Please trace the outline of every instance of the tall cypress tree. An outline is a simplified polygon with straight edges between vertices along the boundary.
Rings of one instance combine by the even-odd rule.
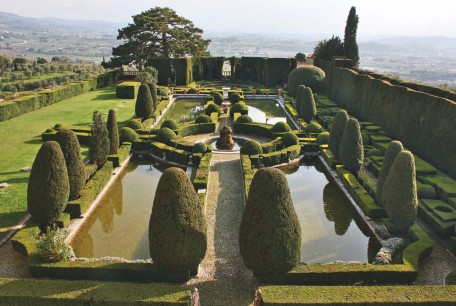
[[[110,147],[109,154],[116,154],[119,147],[119,133],[118,129],[116,116],[116,112],[114,109],[110,109],[108,115],[107,124],[108,136],[109,134]]]
[[[358,23],[359,23],[359,18],[356,12],[356,7],[351,7],[347,20],[345,29],[344,40],[344,54],[347,58],[351,59],[356,67],[359,63],[359,52],[357,43],[356,39]]]
[[[103,121],[103,116],[101,112],[95,111],[93,114],[93,123],[91,131],[91,137],[89,143],[89,156],[91,161],[95,163],[100,167],[106,162],[109,151],[109,141],[108,132],[106,126]]]

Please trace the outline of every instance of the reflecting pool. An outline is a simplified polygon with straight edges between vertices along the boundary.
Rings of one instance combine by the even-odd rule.
[[[246,103],[248,107],[248,114],[253,120],[255,122],[274,124],[280,121],[287,122],[292,127],[292,122],[288,117],[277,101],[273,100],[247,100]]]
[[[171,118],[175,120],[178,123],[194,122],[195,119],[199,116],[205,114],[204,110],[206,102],[206,99],[197,100],[177,99],[170,107],[167,111],[161,121]]]

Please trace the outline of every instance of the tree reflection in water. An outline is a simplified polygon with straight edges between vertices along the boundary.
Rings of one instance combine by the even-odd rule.
[[[323,194],[323,198],[324,210],[326,217],[329,221],[334,222],[335,233],[340,236],[344,235],[348,229],[350,225],[352,220],[350,210],[352,208],[348,207],[348,206],[346,201],[341,201],[340,198],[341,198],[340,191],[335,184],[328,184],[324,187]]]

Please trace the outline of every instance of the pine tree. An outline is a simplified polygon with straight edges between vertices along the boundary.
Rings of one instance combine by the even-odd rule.
[[[118,129],[116,116],[116,112],[114,109],[110,109],[108,114],[107,127],[109,137],[109,141],[110,145],[109,154],[116,154],[119,147],[119,133]]]
[[[356,7],[351,7],[347,20],[345,29],[344,42],[344,53],[346,57],[352,60],[354,65],[358,67],[359,61],[359,52],[357,43],[356,39],[358,23],[359,23],[359,18],[356,12]]]

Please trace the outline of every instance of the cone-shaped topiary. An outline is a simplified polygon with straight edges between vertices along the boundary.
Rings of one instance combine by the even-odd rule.
[[[408,228],[414,223],[416,217],[418,204],[416,182],[416,178],[414,157],[412,153],[408,151],[401,151],[397,156],[390,169],[382,190],[383,205],[388,215],[395,225],[404,233],[406,233]]]
[[[304,91],[305,87],[306,89],[305,85],[299,85],[297,91],[296,96],[296,100],[295,98],[296,103],[295,108],[298,113],[300,112],[302,101],[303,96],[302,95]]]
[[[240,102],[231,106],[230,108],[229,115],[230,113],[230,118],[234,119],[234,113],[239,113],[242,115],[246,115],[248,112],[248,108],[245,102]]]
[[[205,109],[205,114],[209,116],[212,114],[210,113],[216,112],[218,114],[222,113],[221,112],[220,107],[216,104],[212,103],[208,103]]]
[[[229,100],[232,104],[236,104],[236,103],[240,102],[240,94],[236,92],[232,93],[230,93],[229,96]]]
[[[195,153],[204,153],[207,151],[207,147],[206,144],[205,144],[201,142],[197,142],[199,143],[195,143],[192,149],[192,152]]]
[[[383,187],[391,167],[393,164],[398,154],[404,150],[401,141],[393,141],[389,143],[383,159],[382,166],[378,176],[376,194],[378,202],[381,204],[383,203],[382,198]]]
[[[323,85],[323,81],[325,77],[325,72],[321,69],[315,66],[303,66],[297,68],[290,72],[288,79],[288,91],[292,97],[296,98],[297,90],[300,85],[304,85],[308,87],[312,88],[313,91],[318,92],[322,90]]]
[[[161,128],[156,135],[155,140],[164,143],[166,143],[175,138],[176,138],[176,134],[171,129],[164,127],[166,128]]]
[[[299,112],[300,112],[300,116],[308,123],[312,121],[315,116],[316,112],[316,107],[314,97],[311,88],[307,87],[303,89],[301,105]]]
[[[244,210],[240,227],[239,238],[241,255],[246,266],[256,274],[279,273],[286,273],[296,266],[299,262],[301,254],[301,230],[298,218],[296,214],[285,174],[281,170],[274,168],[261,168],[255,174],[250,187],[247,204]]]
[[[119,138],[121,143],[126,142],[134,142],[139,141],[140,138],[136,131],[128,127],[124,127],[120,130],[120,134]]]
[[[272,128],[271,131],[275,133],[289,132],[291,129],[289,125],[286,122],[280,121],[276,123],[275,123]]]
[[[152,113],[154,112],[158,104],[157,89],[156,84],[154,83],[148,83],[147,85],[151,94],[152,100],[153,109]]]
[[[253,140],[248,140],[244,142],[240,149],[240,154],[247,155],[255,155],[262,154],[263,152],[263,150],[261,146],[257,141]]]
[[[253,121],[251,117],[247,115],[242,115],[238,117],[236,121],[238,123],[252,123]]]
[[[199,123],[197,124],[204,123],[211,123],[213,122],[211,118],[209,116],[205,115],[201,115],[199,116],[195,119],[195,123]]]
[[[331,126],[328,144],[329,148],[333,155],[337,160],[340,160],[339,151],[345,125],[349,118],[348,113],[344,110],[340,110],[335,116],[333,122]]]
[[[364,160],[364,151],[359,122],[355,119],[351,118],[346,123],[341,141],[339,153],[340,159],[345,167],[351,172],[355,174],[358,172]]]
[[[84,187],[86,179],[85,167],[80,151],[80,145],[78,139],[76,135],[72,130],[63,129],[56,132],[56,141],[58,142],[64,157],[66,165],[70,188],[69,200],[72,200],[78,198],[83,187]]]
[[[110,109],[108,115],[107,124],[108,136],[109,134],[110,147],[109,154],[116,154],[119,147],[119,132],[117,124],[116,113],[115,109]]]
[[[172,130],[176,130],[178,129],[178,125],[176,121],[172,119],[168,119],[166,120],[162,123],[161,128],[168,128]]]
[[[166,270],[174,272],[191,270],[194,274],[205,255],[207,244],[206,223],[202,207],[198,200],[198,196],[191,182],[183,170],[176,168],[168,168],[164,172],[159,181],[156,191],[149,226],[149,240],[150,254],[154,263]]]
[[[143,129],[143,126],[139,120],[131,119],[133,120],[129,120],[125,126],[126,127],[128,127],[134,130],[139,129]]]
[[[221,93],[217,92],[213,91],[215,92],[211,92],[211,96],[212,95],[214,99],[214,103],[218,105],[221,105],[223,102],[224,101],[223,96]]]
[[[149,87],[145,84],[141,84],[138,91],[138,94],[135,106],[135,112],[136,116],[145,119],[147,119],[151,117],[153,113],[153,104],[151,95]]]
[[[39,224],[42,231],[45,231],[46,227],[52,225],[59,217],[65,208],[69,198],[70,188],[67,170],[64,157],[61,149],[58,143],[54,141],[47,141],[41,147],[37,154],[33,164],[28,183],[27,198],[28,211],[31,215],[33,220]]]
[[[91,161],[95,163],[100,167],[106,162],[110,147],[108,133],[106,126],[103,121],[103,116],[101,112],[95,111],[93,114],[93,124],[91,128],[91,135],[89,143],[89,156]]]
[[[299,139],[296,134],[295,134],[292,132],[287,132],[281,136],[281,141],[285,148],[286,147],[287,147],[299,144]]]

